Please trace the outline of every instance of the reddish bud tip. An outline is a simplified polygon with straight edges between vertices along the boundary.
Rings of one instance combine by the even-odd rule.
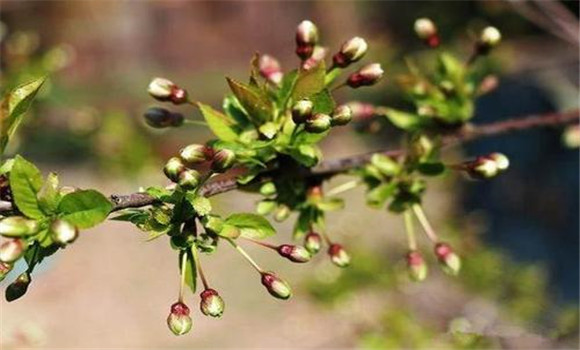
[[[346,252],[342,246],[342,245],[334,243],[335,244],[331,244],[328,250],[328,253],[331,259],[332,263],[339,267],[346,267],[350,265],[351,259],[347,252]]]
[[[373,85],[379,81],[383,77],[384,72],[380,64],[376,63],[372,63],[363,67],[358,71],[350,75],[347,81],[347,85],[353,88],[357,88],[363,86],[369,86]]]
[[[277,249],[278,253],[282,256],[293,262],[300,263],[304,263],[308,262],[311,258],[309,251],[305,248],[300,246],[284,244],[285,245],[280,245]]]
[[[426,278],[428,269],[423,257],[418,251],[413,250],[408,253],[406,257],[407,265],[408,272],[410,279],[417,282],[422,281]]]
[[[448,274],[453,275],[457,275],[461,267],[461,261],[459,257],[453,250],[449,244],[441,242],[435,245],[434,251],[437,258],[443,270]]]
[[[187,333],[191,330],[192,326],[192,320],[189,315],[190,311],[188,307],[182,302],[176,302],[171,307],[171,311],[167,319],[167,324],[169,328],[174,334],[179,336]]]
[[[225,305],[223,299],[219,296],[218,292],[213,289],[206,289],[200,294],[201,300],[200,305],[200,309],[203,314],[207,316],[216,317],[221,317],[224,311]]]
[[[187,91],[179,87],[169,80],[164,78],[154,78],[150,83],[148,89],[149,94],[156,99],[160,101],[170,101],[175,104],[182,104],[186,102],[188,96]]]

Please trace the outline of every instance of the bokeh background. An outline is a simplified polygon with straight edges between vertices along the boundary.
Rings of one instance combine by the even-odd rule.
[[[431,181],[425,207],[440,234],[452,241],[464,258],[464,268],[458,279],[442,275],[432,261],[431,275],[424,284],[408,283],[401,264],[405,248],[402,220],[386,212],[365,208],[362,189],[346,193],[347,210],[329,216],[329,232],[348,247],[355,261],[348,270],[337,270],[324,256],[305,266],[288,265],[272,254],[247,245],[253,256],[291,281],[296,296],[288,302],[279,302],[266,295],[254,271],[228,246],[203,261],[211,282],[225,299],[228,307],[221,321],[194,315],[194,332],[178,339],[166,329],[165,318],[177,293],[178,271],[175,256],[166,239],[145,243],[145,234],[125,223],[109,223],[85,232],[74,245],[41,266],[26,297],[13,303],[0,302],[0,345],[4,348],[389,348],[578,348],[579,177],[578,151],[562,143],[562,130],[545,129],[481,140],[449,151],[451,160],[494,151],[505,152],[513,162],[509,173],[489,183],[469,182],[453,174]],[[394,80],[404,69],[404,56],[424,57],[426,49],[413,37],[412,24],[416,17],[429,16],[439,25],[444,47],[467,58],[477,29],[489,24],[501,29],[505,41],[484,64],[499,74],[500,87],[478,101],[476,124],[531,114],[578,107],[578,2],[430,1],[199,2],[185,1],[0,1],[2,92],[43,73],[51,76],[10,153],[19,152],[41,165],[43,171],[57,170],[66,185],[97,188],[106,193],[128,193],[146,185],[166,183],[160,171],[165,159],[187,143],[205,141],[211,136],[204,128],[191,126],[161,132],[145,127],[140,116],[152,103],[145,90],[151,77],[164,76],[187,88],[196,99],[218,106],[227,88],[224,75],[245,79],[251,55],[256,51],[274,55],[288,71],[297,65],[293,40],[295,25],[305,18],[318,23],[324,44],[335,51],[343,41],[358,34],[370,41],[369,59],[383,63],[387,78],[376,88],[340,91],[337,98],[404,107]],[[400,134],[379,120],[335,132],[322,146],[327,159],[398,145]],[[257,198],[230,192],[215,198],[215,206],[220,212],[251,211]],[[278,225],[278,242],[289,241],[292,222]],[[195,111],[183,107],[182,112],[192,119],[201,118]],[[189,296],[189,305],[197,305],[197,296]],[[337,178],[330,185],[341,184],[346,178]]]

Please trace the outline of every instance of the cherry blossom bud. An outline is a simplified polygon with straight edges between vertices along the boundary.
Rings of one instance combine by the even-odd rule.
[[[425,261],[421,253],[415,250],[413,250],[408,253],[406,257],[408,273],[411,280],[418,282],[422,281],[426,278],[428,269]]]
[[[260,194],[264,196],[272,196],[276,194],[277,192],[276,186],[274,182],[264,182],[260,187]]]
[[[17,237],[35,234],[38,232],[39,228],[38,222],[34,220],[30,220],[24,217],[20,216],[13,216],[5,218],[0,221],[0,235],[7,237]]]
[[[205,289],[200,295],[201,299],[200,306],[201,311],[204,315],[218,318],[222,316],[225,306],[223,299],[219,296],[218,292],[213,289]]]
[[[508,169],[510,164],[509,158],[505,155],[501,153],[497,152],[496,152],[489,154],[488,158],[492,159],[496,164],[498,171],[502,172]]]
[[[187,91],[179,87],[169,80],[164,78],[154,78],[150,83],[148,89],[149,94],[156,99],[160,101],[170,101],[175,104],[182,104],[187,102],[188,98]]]
[[[302,60],[306,60],[312,55],[314,47],[318,41],[318,29],[311,21],[305,20],[300,23],[297,28],[296,35],[296,45],[297,43],[296,53]]]
[[[179,173],[178,183],[183,189],[190,190],[196,188],[199,184],[200,178],[201,176],[199,172],[195,170],[191,169],[187,169]]]
[[[468,173],[472,178],[477,179],[489,179],[495,177],[498,173],[498,169],[496,161],[486,156],[478,156],[475,161],[468,162],[465,164]]]
[[[16,261],[21,258],[27,248],[27,244],[25,240],[21,239],[10,239],[3,242],[0,246],[0,261],[7,263],[12,263]]]
[[[181,302],[176,302],[171,307],[171,311],[167,319],[167,323],[170,330],[176,335],[182,335],[187,333],[191,330],[192,326],[192,320],[190,316],[189,317],[190,312],[189,308],[185,304]]]
[[[260,74],[267,80],[276,85],[280,84],[283,78],[283,74],[279,62],[273,57],[269,55],[261,55],[258,64]]]
[[[495,47],[500,43],[501,39],[501,35],[500,31],[496,28],[491,26],[488,26],[483,30],[477,43],[477,47],[478,53],[483,54],[487,54],[491,49]]]
[[[367,120],[375,116],[375,109],[372,104],[357,102],[359,101],[354,101],[347,104],[351,110],[353,119],[355,122]]]
[[[61,246],[64,246],[71,243],[75,241],[79,234],[78,228],[66,221],[61,219],[57,219],[51,224],[50,228],[50,232],[51,236],[55,243]]]
[[[287,282],[283,280],[271,272],[262,272],[261,282],[266,288],[271,295],[276,298],[285,300],[290,298],[292,294],[291,289]]]
[[[180,156],[182,160],[188,163],[192,164],[199,163],[203,162],[207,160],[208,151],[206,146],[198,144],[192,144],[187,146],[180,150]]]
[[[282,222],[284,221],[290,216],[291,212],[290,208],[287,205],[283,204],[279,204],[274,213],[274,220],[278,222]]]
[[[324,60],[328,51],[327,48],[326,48],[319,46],[315,46],[311,55],[308,59],[304,61],[302,65],[302,69],[307,70],[309,70],[317,66],[320,62]]]
[[[321,236],[317,233],[313,232],[309,232],[305,237],[304,242],[304,246],[312,255],[316,254],[320,251],[322,243],[322,241]]]
[[[175,182],[179,181],[179,174],[185,170],[185,166],[182,161],[179,157],[171,157],[167,162],[164,168],[164,172],[167,177],[172,181]]]
[[[445,243],[437,243],[434,250],[437,258],[444,272],[450,275],[457,275],[461,267],[461,261],[459,257],[453,250],[449,244]]]
[[[291,245],[286,244],[280,245],[277,249],[278,253],[282,256],[293,262],[299,263],[303,263],[308,262],[311,258],[309,251],[305,248],[301,246]]]
[[[0,262],[0,282],[2,282],[10,271],[12,270],[13,266],[14,265],[10,263]]]
[[[336,108],[333,112],[331,116],[331,124],[334,126],[342,126],[348,124],[352,119],[353,114],[352,111],[348,105],[341,105]]]
[[[305,127],[305,131],[312,133],[321,133],[327,131],[331,126],[331,117],[322,113],[318,113],[313,115],[306,120]]]
[[[145,120],[146,124],[154,128],[158,128],[177,127],[182,125],[184,120],[183,115],[179,113],[175,113],[163,108],[157,107],[152,107],[147,110],[144,115]]]
[[[440,42],[439,37],[437,32],[437,28],[434,23],[434,22],[427,18],[418,18],[414,24],[414,28],[415,32],[419,38],[429,46],[433,48],[439,46]]]
[[[235,153],[228,149],[221,149],[214,154],[212,164],[212,169],[216,172],[223,172],[232,167],[235,161]]]
[[[16,300],[23,296],[26,292],[31,282],[31,278],[30,273],[24,272],[13,282],[6,288],[5,293],[5,299],[9,302]]]
[[[342,246],[342,245],[334,243],[335,244],[331,244],[328,250],[328,253],[331,259],[332,263],[339,267],[343,268],[349,266],[350,264],[351,259],[347,252],[346,252]]]
[[[313,106],[313,102],[307,99],[303,99],[298,101],[293,105],[292,110],[292,118],[295,124],[299,124],[304,123],[312,114]]]
[[[564,131],[562,135],[562,142],[566,147],[571,148],[576,148],[580,147],[580,126],[578,125],[572,125],[567,127]]]
[[[369,86],[373,85],[379,81],[382,77],[384,73],[383,69],[381,67],[379,63],[372,63],[374,64],[369,64],[363,67],[358,71],[350,75],[347,81],[347,85],[353,88],[357,88],[363,86]]]
[[[358,37],[354,37],[343,44],[339,52],[333,56],[333,64],[337,67],[344,68],[355,62],[359,61],[366,53],[368,48],[366,41],[362,38]]]

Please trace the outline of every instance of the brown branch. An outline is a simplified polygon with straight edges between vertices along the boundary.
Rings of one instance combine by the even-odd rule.
[[[459,131],[444,137],[443,141],[446,146],[462,143],[485,137],[495,136],[511,132],[540,127],[561,126],[569,124],[578,123],[580,116],[580,110],[575,110],[564,112],[557,112],[539,115],[533,115],[521,118],[515,118],[477,126],[471,125],[466,126]],[[363,165],[369,161],[373,154],[380,153],[391,156],[401,156],[405,150],[382,150],[359,155],[322,162],[309,172],[301,176],[306,178],[310,177],[327,178]],[[127,195],[111,195],[111,200],[114,205],[114,211],[130,208],[144,207],[155,203],[155,199],[144,193],[135,193]],[[210,181],[200,189],[200,194],[208,197],[234,190],[239,187],[235,178]],[[0,201],[0,213],[12,210],[11,202]]]

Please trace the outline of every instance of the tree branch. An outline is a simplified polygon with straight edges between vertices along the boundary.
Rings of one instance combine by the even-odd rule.
[[[468,125],[453,134],[446,135],[443,139],[444,145],[449,146],[471,141],[480,138],[495,136],[511,132],[540,127],[561,126],[580,122],[580,109],[563,112],[557,112],[511,119],[482,125]],[[381,150],[364,154],[322,162],[308,173],[304,174],[304,178],[313,177],[326,178],[366,164],[374,154],[379,153],[391,156],[401,156],[405,150]],[[144,193],[134,193],[126,195],[119,195],[115,194],[110,196],[111,200],[114,205],[113,211],[123,210],[121,209],[142,207],[154,204],[156,199]],[[230,178],[208,182],[200,190],[200,194],[208,197],[238,189],[238,185],[235,178]],[[0,213],[12,211],[12,203],[0,200]]]

